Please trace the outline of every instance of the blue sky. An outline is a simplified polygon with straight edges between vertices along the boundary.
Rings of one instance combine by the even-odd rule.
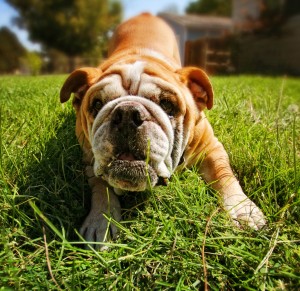
[[[176,7],[177,13],[183,13],[188,4],[194,0],[121,0],[124,10],[124,19],[128,18],[142,12],[150,12],[154,14],[163,11],[172,7]],[[9,27],[17,35],[24,46],[31,50],[40,48],[39,46],[31,43],[28,39],[28,34],[26,31],[18,29],[15,25],[12,24],[12,18],[17,16],[17,12],[11,7],[3,0],[0,0],[0,27],[5,26]]]

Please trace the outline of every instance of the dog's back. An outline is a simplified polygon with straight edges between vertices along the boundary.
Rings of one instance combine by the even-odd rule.
[[[179,52],[175,36],[172,30],[163,20],[148,13],[143,13],[123,23],[117,28],[111,41],[111,44],[109,50],[109,56],[113,56],[121,52],[130,55],[136,54],[158,56],[165,58],[177,67],[180,66],[180,59]]]

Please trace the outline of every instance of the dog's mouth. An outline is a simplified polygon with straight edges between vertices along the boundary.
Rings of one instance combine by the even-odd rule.
[[[159,177],[154,169],[146,159],[147,158],[139,157],[129,152],[122,152],[112,161],[107,165],[104,171],[103,178],[112,186],[119,189],[129,191],[143,191],[148,188],[157,185],[167,185],[167,178]]]
[[[142,161],[146,159],[144,158],[139,158],[133,154],[129,152],[123,152],[117,155],[117,160],[126,161],[137,161],[142,160]]]

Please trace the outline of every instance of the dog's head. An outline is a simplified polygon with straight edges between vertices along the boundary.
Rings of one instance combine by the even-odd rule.
[[[169,178],[178,164],[192,138],[193,128],[200,118],[201,111],[205,108],[211,109],[213,102],[213,90],[208,78],[204,71],[194,67],[183,68],[173,72],[162,65],[144,61],[134,61],[134,62],[114,64],[104,71],[98,68],[84,68],[74,71],[66,80],[61,90],[60,96],[61,102],[66,102],[70,97],[71,93],[74,93],[73,104],[77,113],[77,136],[83,143],[83,148],[92,150],[94,161],[94,171],[96,176],[100,176],[112,186],[119,189],[133,191],[142,191],[149,185],[155,186],[159,181]]]

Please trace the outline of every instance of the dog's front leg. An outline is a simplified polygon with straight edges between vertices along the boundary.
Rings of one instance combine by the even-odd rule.
[[[217,142],[216,146],[207,154],[202,163],[200,169],[204,179],[216,190],[218,191],[223,201],[224,208],[226,209],[235,223],[240,226],[246,225],[256,229],[258,229],[265,225],[265,221],[264,216],[260,209],[245,195],[238,181],[235,177],[231,169],[227,153],[220,142]]]
[[[118,231],[117,227],[104,216],[105,215],[112,218],[116,221],[121,221],[121,209],[119,201],[117,197],[113,191],[101,178],[95,177],[93,171],[92,166],[86,166],[86,174],[88,178],[88,182],[90,187],[91,187],[92,193],[91,209],[82,226],[80,230],[80,234],[85,238],[87,242],[103,242],[110,238],[115,238]]]

